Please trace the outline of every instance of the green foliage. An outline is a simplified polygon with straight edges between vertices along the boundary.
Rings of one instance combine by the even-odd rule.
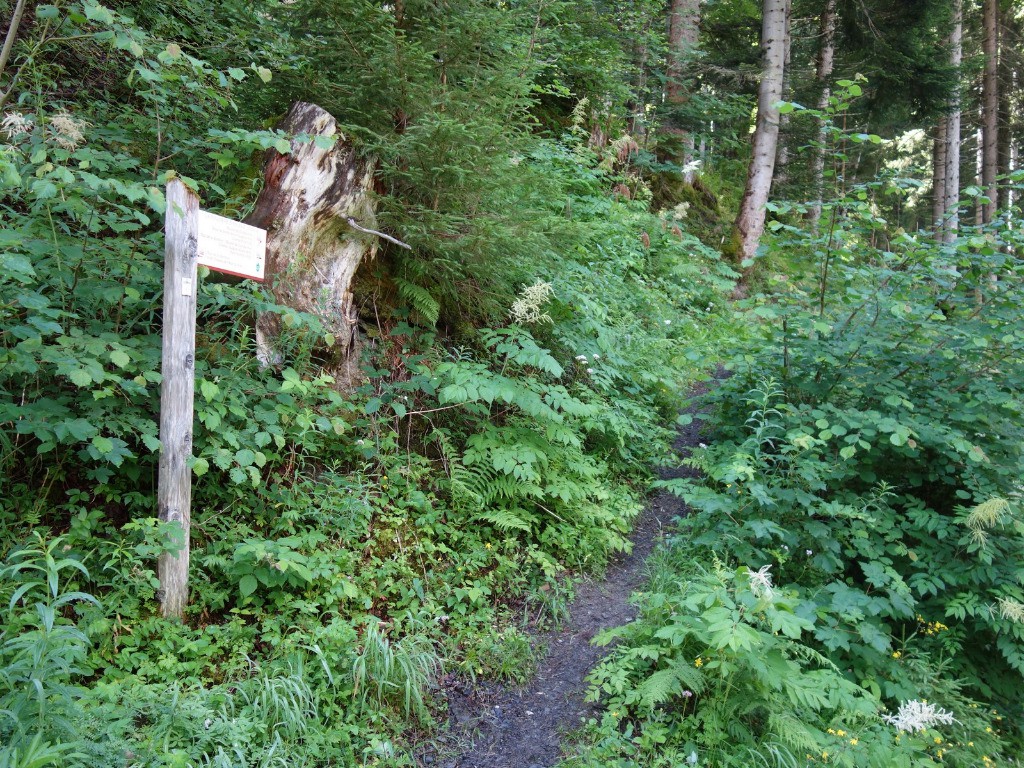
[[[768,578],[747,568],[729,569],[718,563],[711,572],[685,560],[681,552],[673,551],[662,568],[671,568],[672,582],[643,597],[643,617],[632,625],[605,633],[598,642],[621,641],[621,646],[593,672],[593,696],[604,695],[617,718],[634,714],[643,720],[644,738],[651,744],[669,744],[686,751],[695,750],[707,764],[746,765],[749,758],[742,748],[780,747],[792,754],[829,752],[834,742],[824,724],[864,723],[874,711],[874,703],[859,687],[844,678],[838,667],[801,641],[814,622],[801,616],[798,596],[773,589]],[[871,729],[876,748],[892,740],[876,723]],[[851,757],[843,759],[833,751],[833,760],[846,765],[867,765]]]
[[[30,543],[10,554],[0,572],[0,592],[6,604],[7,615],[0,641],[0,730],[7,745],[0,757],[12,765],[45,765],[66,753],[66,748],[41,741],[45,733],[52,736],[68,727],[81,692],[71,681],[82,673],[89,642],[84,633],[63,615],[68,607],[79,601],[95,602],[91,595],[67,589],[69,572],[88,573],[80,561],[63,556],[63,541],[58,537],[46,542],[38,532]]]
[[[794,262],[818,262],[810,280],[776,280],[773,292],[750,302],[762,335],[751,352],[734,359],[732,375],[710,397],[718,416],[715,438],[689,460],[705,478],[655,483],[681,495],[692,508],[643,601],[639,621],[610,634],[624,639],[594,676],[595,694],[607,698],[610,712],[630,716],[625,731],[609,716],[593,725],[593,755],[629,755],[625,742],[633,743],[643,764],[662,765],[659,753],[706,756],[714,764],[745,764],[756,752],[765,763],[786,754],[847,765],[972,765],[1016,754],[1022,737],[1016,726],[1022,659],[1020,564],[1024,559],[1017,484],[1022,460],[1019,418],[1019,271],[1017,235],[1001,224],[964,234],[951,246],[937,245],[926,236],[897,233],[880,252],[871,243],[886,230],[860,190],[835,206],[843,212],[827,235],[816,239],[791,226],[777,228]],[[953,712],[957,722],[897,739],[877,715],[912,700],[927,700]]]
[[[466,638],[463,647],[463,656],[460,662],[460,670],[474,682],[479,676],[513,684],[523,684],[531,678],[536,666],[530,638],[514,626],[500,630],[492,628]]]
[[[427,718],[426,693],[441,671],[441,662],[428,639],[419,635],[408,635],[395,643],[391,642],[378,624],[369,623],[363,632],[361,648],[354,658],[352,669],[353,696],[358,697],[364,708],[370,700],[379,708],[391,704],[401,706],[406,717]]]
[[[121,3],[108,7],[88,0],[39,6],[14,43],[0,161],[0,550],[8,559],[1,590],[12,601],[0,649],[0,728],[7,742],[0,765],[274,766],[409,763],[408,733],[434,723],[433,687],[443,663],[471,675],[521,681],[534,653],[515,619],[546,627],[564,620],[574,572],[598,570],[621,549],[651,462],[666,457],[677,393],[714,333],[715,312],[734,275],[674,219],[650,213],[643,182],[607,146],[587,144],[588,109],[567,135],[557,136],[580,99],[625,101],[624,63],[635,59],[633,32],[653,37],[649,23],[661,9],[646,2],[622,26],[620,10],[559,3],[544,6],[339,3]],[[156,558],[178,546],[173,527],[154,519],[161,319],[163,183],[179,175],[204,196],[204,206],[239,218],[253,200],[263,150],[287,151],[290,138],[265,127],[297,97],[332,109],[352,141],[376,160],[381,225],[413,245],[412,253],[384,247],[375,266],[357,276],[365,345],[364,379],[336,382],[319,320],[276,305],[259,285],[226,283],[199,271],[190,604],[183,623],[168,623],[158,614]],[[254,355],[253,323],[262,311],[281,315],[287,366],[261,368]],[[544,324],[508,324],[517,291],[538,281],[552,284]],[[633,201],[610,193],[619,184],[637,192]]]

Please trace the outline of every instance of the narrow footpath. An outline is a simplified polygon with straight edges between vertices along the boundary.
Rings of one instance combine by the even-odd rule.
[[[559,762],[564,734],[575,728],[595,712],[595,705],[583,701],[587,689],[586,676],[607,651],[590,643],[600,631],[625,624],[635,618],[635,609],[629,602],[630,595],[644,584],[647,574],[644,564],[674,518],[686,514],[686,504],[671,494],[663,492],[652,498],[637,521],[632,536],[633,550],[612,564],[601,581],[587,581],[580,584],[567,621],[559,629],[536,636],[536,647],[547,648],[547,655],[539,660],[537,674],[524,688],[508,689],[498,686],[457,686],[447,692],[452,726],[473,746],[461,756],[440,760],[440,768],[549,768]],[[700,441],[700,419],[680,429],[674,448],[685,458]],[[661,471],[664,479],[695,476],[695,469],[680,467]],[[705,392],[707,387],[699,384],[690,394],[693,398]]]

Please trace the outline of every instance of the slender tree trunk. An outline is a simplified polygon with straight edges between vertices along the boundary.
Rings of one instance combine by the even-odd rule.
[[[932,194],[933,210],[932,221],[940,240],[942,231],[945,208],[946,146],[946,134],[948,126],[947,117],[941,117],[937,123],[933,145],[933,172],[932,176],[933,186]]]
[[[836,22],[836,0],[827,0],[822,13],[820,29],[821,41],[816,70],[816,79],[821,90],[817,104],[817,110],[823,112],[828,106],[831,95],[830,79],[834,66]],[[817,234],[821,215],[824,195],[824,172],[826,156],[825,143],[827,139],[824,120],[818,117],[818,140],[819,146],[815,148],[812,160],[812,175],[815,197],[808,215],[813,232]]]
[[[961,102],[958,84],[952,98],[947,123],[945,147],[945,168],[943,218],[943,242],[950,243],[955,240],[958,229],[958,210],[960,191],[960,176]],[[953,16],[953,25],[949,39],[950,53],[950,64],[958,71],[962,63],[962,39],[963,27],[962,0],[952,0]]]
[[[790,0],[764,0],[762,35],[762,45],[764,65],[759,91],[756,124],[753,139],[753,150],[739,213],[734,225],[733,246],[737,260],[749,271],[749,265],[756,253],[764,227],[766,209],[774,171],[779,128],[779,112],[777,106],[782,94],[786,41],[789,35]]]
[[[983,112],[978,114],[979,121],[978,126],[974,131],[974,152],[975,158],[973,184],[982,190],[985,171],[984,166],[984,132],[983,128],[984,116]],[[974,199],[974,224],[979,225],[985,223],[986,207],[980,195]]]
[[[668,39],[669,47],[668,64],[666,72],[666,101],[670,110],[676,111],[684,105],[690,96],[682,80],[686,66],[691,59],[697,47],[699,31],[699,0],[671,0],[668,18]],[[677,115],[671,115],[665,132],[682,145],[676,160],[685,168],[684,175],[687,183],[692,183],[694,176],[692,165],[694,158],[694,140],[692,134],[679,127]]]
[[[790,159],[788,131],[789,133],[790,113],[780,114],[779,127],[779,138],[777,148],[776,166],[773,184],[778,189],[789,183],[788,168]],[[792,101],[791,70],[791,56],[792,34],[787,34],[784,54],[782,100]]]
[[[1011,38],[1011,29],[1006,17],[1010,15],[1005,13],[1000,26],[1000,37],[1001,47],[999,61],[999,78],[998,129],[997,154],[998,176],[1005,177],[1013,170],[1013,139],[1012,134],[1013,112],[1010,95],[1016,91],[1017,72],[1009,63],[1007,40]],[[997,205],[1000,210],[1007,210],[1012,204],[1012,192],[1009,184],[1004,184],[999,188]]]
[[[982,177],[981,182],[989,202],[985,203],[982,208],[982,223],[988,223],[994,219],[998,202],[998,190],[997,185],[999,133],[999,84],[998,71],[999,49],[999,15],[998,0],[984,0],[983,14],[984,32],[983,48],[985,60],[983,82],[982,163]]]
[[[14,43],[17,37],[24,12],[26,3],[25,0],[18,0],[8,26],[3,46],[0,50],[0,78],[3,75],[11,55]]]
[[[644,106],[648,103],[647,88],[650,55],[648,44],[648,37],[653,16],[646,16],[640,35],[634,47],[634,59],[636,63],[636,75],[634,81],[632,97],[627,104],[628,112],[627,129],[630,134],[641,139],[644,146],[648,137],[648,124]]]

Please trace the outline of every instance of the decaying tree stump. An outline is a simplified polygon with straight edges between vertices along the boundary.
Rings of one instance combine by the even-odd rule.
[[[286,155],[270,149],[264,171],[265,183],[247,223],[267,230],[266,280],[278,304],[320,316],[327,332],[333,334],[342,363],[351,355],[357,340],[357,321],[350,284],[360,262],[376,255],[377,237],[362,230],[376,228],[371,192],[373,162],[360,158],[338,128],[335,117],[314,104],[296,102],[278,127],[293,136],[308,135],[308,142],[293,139],[291,153]],[[258,356],[265,365],[281,363],[285,356],[280,348],[281,318],[276,313],[263,313],[256,322]],[[319,137],[334,139],[333,147]]]

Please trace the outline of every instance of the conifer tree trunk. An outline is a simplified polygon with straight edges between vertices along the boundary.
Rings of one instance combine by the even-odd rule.
[[[942,241],[949,244],[955,240],[958,229],[958,210],[960,191],[960,178],[961,102],[958,84],[950,103],[945,139],[945,167]],[[962,41],[963,25],[962,0],[952,0],[953,22],[949,40],[950,54],[950,64],[958,71],[962,63]]]
[[[946,141],[946,133],[948,126],[947,117],[942,117],[938,121],[933,142],[933,168],[932,179],[933,185],[932,196],[933,210],[932,221],[940,240],[945,209]]]
[[[984,30],[983,48],[985,60],[983,82],[982,167],[982,176],[981,183],[989,202],[983,205],[981,219],[983,223],[991,222],[995,217],[998,201],[997,177],[998,173],[999,117],[999,85],[998,70],[999,48],[998,0],[984,0],[983,16]]]
[[[763,72],[759,90],[756,124],[753,139],[753,154],[749,165],[746,185],[733,233],[733,246],[737,260],[742,264],[754,257],[764,228],[766,209],[774,172],[779,129],[779,112],[777,106],[783,89],[785,52],[789,33],[790,0],[764,0],[762,34]]]
[[[1000,44],[998,73],[999,79],[997,156],[998,176],[1006,176],[1014,169],[1013,146],[1013,114],[1011,96],[1017,89],[1017,70],[1011,65],[1013,30],[1013,14],[1001,14],[1000,23]],[[1010,185],[1004,184],[998,191],[998,208],[1004,210],[1012,206],[1012,191]]]
[[[828,106],[831,94],[830,79],[834,66],[836,23],[836,0],[827,0],[822,13],[820,27],[821,41],[816,69],[816,79],[821,90],[817,104],[818,111],[824,111]],[[808,213],[813,232],[817,233],[822,210],[824,191],[824,171],[826,155],[824,144],[827,138],[824,128],[824,120],[818,118],[818,141],[820,146],[815,148],[812,161],[812,176],[814,187],[814,202]]]
[[[699,0],[671,0],[668,18],[668,39],[669,47],[668,64],[666,72],[666,101],[669,107],[677,109],[686,103],[689,96],[683,84],[682,79],[686,65],[692,57],[697,47],[699,31]],[[683,147],[677,159],[680,165],[688,169],[684,172],[685,182],[692,183],[695,174],[691,167],[693,162],[695,145],[693,136],[678,125],[678,118],[673,117],[664,131],[675,138]]]
[[[634,57],[636,64],[636,74],[633,84],[633,94],[627,104],[628,115],[627,120],[627,130],[629,134],[640,139],[645,145],[648,132],[645,112],[648,72],[648,66],[649,52],[647,42],[648,33],[650,28],[650,20],[646,20],[639,39],[634,47]]]

